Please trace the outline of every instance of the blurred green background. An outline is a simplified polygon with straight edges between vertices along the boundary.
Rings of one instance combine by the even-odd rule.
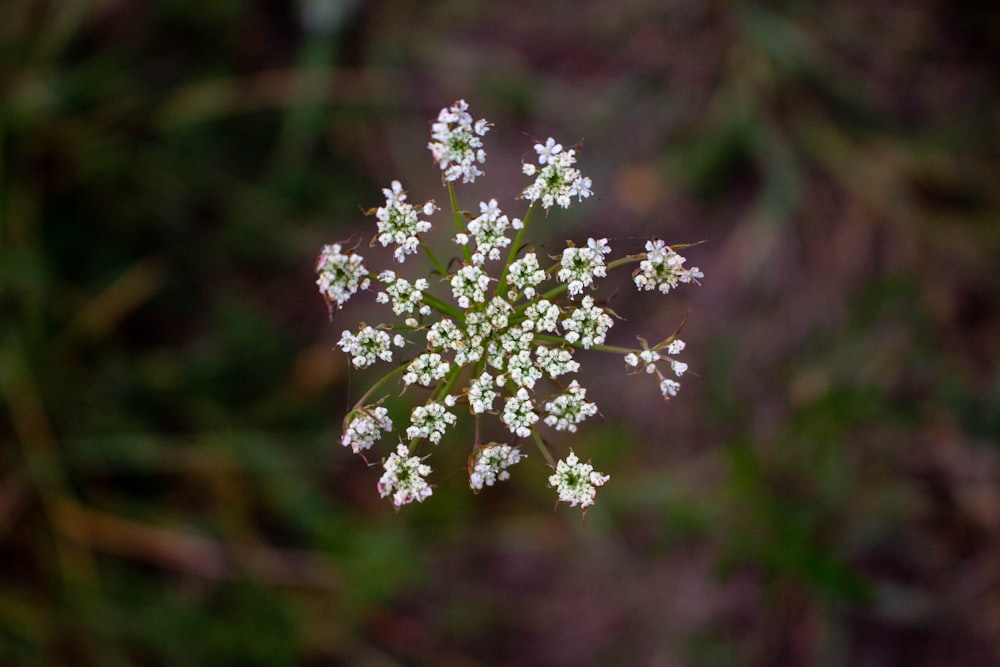
[[[532,1],[6,0],[0,15],[0,665],[1000,665],[1000,95],[1000,23],[989,3],[928,0],[871,2]],[[685,252],[707,280],[663,299],[621,292],[618,342],[668,333],[684,318],[691,372],[679,396],[664,406],[652,382],[624,376],[620,359],[582,358],[601,372],[584,377],[604,415],[554,446],[573,449],[613,476],[582,524],[578,510],[556,508],[537,454],[519,466],[512,481],[473,498],[464,481],[464,450],[455,442],[436,451],[434,498],[396,514],[374,489],[379,473],[339,446],[340,420],[371,376],[350,371],[334,341],[370,311],[360,298],[331,321],[313,283],[313,262],[322,244],[353,237],[367,243],[381,188],[400,178],[417,201],[447,198],[426,148],[430,118],[459,97],[489,121],[487,177],[463,195],[466,208],[492,195],[513,215],[522,162],[536,139],[585,140],[580,167],[594,179],[596,197],[537,225],[541,249],[607,235],[617,253],[639,251],[643,238],[707,242]]]

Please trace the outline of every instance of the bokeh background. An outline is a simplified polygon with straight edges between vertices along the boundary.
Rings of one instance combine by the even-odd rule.
[[[924,0],[739,2],[680,0],[433,1],[363,0],[6,0],[0,15],[0,665],[745,665],[1000,665],[1000,140],[997,130],[1000,23],[989,2]],[[554,504],[540,456],[529,456],[509,483],[472,497],[464,481],[464,446],[437,448],[433,499],[397,514],[374,490],[379,473],[338,445],[342,415],[373,376],[352,371],[335,344],[341,330],[372,314],[370,296],[353,301],[331,321],[314,285],[313,262],[322,243],[352,238],[367,244],[381,188],[400,178],[417,201],[447,198],[426,148],[430,118],[459,97],[492,122],[486,178],[463,194],[466,208],[491,195],[513,214],[532,142],[551,135],[568,145],[582,140],[581,169],[594,179],[595,198],[537,222],[535,242],[543,250],[606,235],[618,253],[639,251],[643,238],[706,242],[684,252],[708,277],[667,297],[616,292],[617,342],[663,337],[684,320],[691,370],[678,397],[665,404],[646,377],[625,377],[620,360],[585,355],[585,378],[603,413],[571,438],[552,438],[557,453],[572,447],[613,477],[587,516]]]

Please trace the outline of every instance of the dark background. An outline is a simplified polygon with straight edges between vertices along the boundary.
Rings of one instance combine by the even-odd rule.
[[[1000,665],[1000,210],[997,76],[1000,25],[990,3],[923,0],[760,3],[632,0],[368,2],[6,0],[0,14],[0,665],[21,665],[928,665]],[[513,215],[533,141],[552,135],[568,146],[584,139],[580,168],[594,179],[595,198],[537,221],[535,241],[544,252],[606,235],[618,254],[640,250],[643,238],[707,242],[684,252],[707,278],[663,299],[622,287],[615,343],[666,335],[684,318],[690,373],[679,396],[665,405],[646,377],[624,377],[620,358],[580,357],[603,415],[553,444],[559,454],[571,447],[613,477],[588,515],[554,504],[540,456],[528,456],[509,483],[474,497],[466,488],[461,430],[435,453],[435,496],[398,514],[374,489],[379,473],[338,445],[342,415],[374,376],[351,371],[335,340],[370,312],[370,296],[352,302],[331,322],[314,286],[313,263],[321,244],[353,237],[366,244],[375,224],[363,215],[393,178],[402,180],[416,201],[447,198],[426,148],[430,119],[460,96],[492,123],[485,177],[464,195],[467,208],[492,195]]]

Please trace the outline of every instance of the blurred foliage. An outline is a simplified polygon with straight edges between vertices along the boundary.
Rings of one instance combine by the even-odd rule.
[[[475,1],[302,0],[298,2],[10,0],[0,23],[0,576],[0,663],[13,665],[626,664],[755,665],[992,665],[1000,653],[1000,201],[997,121],[1000,23],[988,3],[899,2]],[[497,125],[490,161],[505,196],[517,194],[516,167],[532,136],[585,137],[582,162],[601,197],[552,224],[553,240],[607,232],[615,245],[655,234],[671,241],[708,240],[690,255],[709,277],[676,312],[629,295],[649,314],[636,327],[671,331],[684,316],[693,377],[665,408],[642,382],[594,382],[606,422],[581,430],[572,447],[613,475],[584,526],[571,511],[552,512],[542,464],[533,456],[506,486],[472,498],[462,483],[464,453],[441,454],[433,500],[397,515],[375,493],[376,473],[337,447],[342,412],[367,377],[348,372],[310,272],[321,243],[368,236],[361,214],[392,177],[423,193],[439,183],[423,150],[429,117],[460,96]]]

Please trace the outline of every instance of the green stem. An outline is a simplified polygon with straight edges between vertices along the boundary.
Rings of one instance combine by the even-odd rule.
[[[423,301],[433,309],[459,322],[464,321],[464,312],[456,306],[452,305],[433,295],[423,291]]]
[[[442,276],[446,276],[447,272],[445,268],[436,257],[429,247],[421,240],[421,246],[432,263],[436,271]]]
[[[569,343],[562,337],[546,334],[535,333],[533,340],[538,341],[542,341],[556,344],[561,346],[568,345],[578,349],[586,349],[604,352],[620,354],[626,354],[636,352],[634,349],[602,344],[592,345],[588,348],[584,348],[580,343]]]
[[[408,364],[403,363],[382,377],[360,398],[353,409],[363,407],[365,403],[372,394],[389,380],[399,375],[407,368]]]
[[[545,444],[540,434],[537,429],[533,428],[531,430],[533,438],[539,450],[546,461],[553,470],[556,466],[556,463]]]

